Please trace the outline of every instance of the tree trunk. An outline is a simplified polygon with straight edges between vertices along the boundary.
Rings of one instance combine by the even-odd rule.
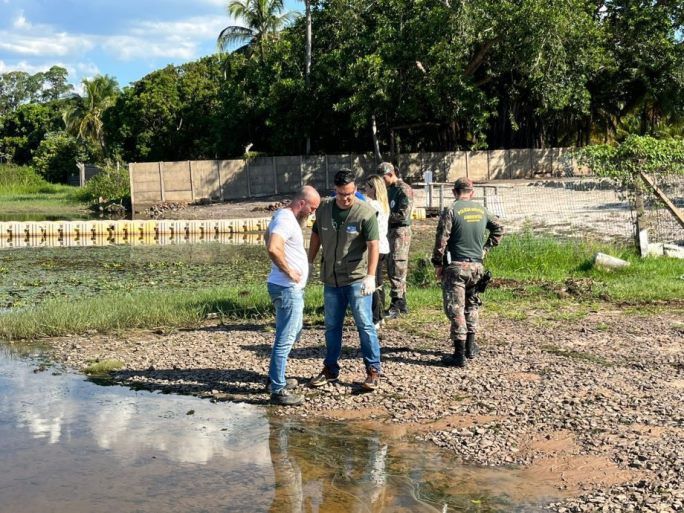
[[[312,30],[311,7],[311,0],[305,0],[306,30],[306,45],[305,68],[305,82],[307,94],[308,96],[310,93],[310,77],[312,54]],[[306,141],[306,155],[309,155],[311,150],[311,141],[310,134],[307,134]]]
[[[379,143],[377,136],[377,129],[376,118],[374,114],[372,116],[372,130],[373,142],[375,157],[378,163],[383,161],[382,156],[380,152]]]

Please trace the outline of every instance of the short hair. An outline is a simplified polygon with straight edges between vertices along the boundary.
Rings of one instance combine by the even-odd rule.
[[[466,177],[459,177],[454,183],[454,190],[461,191],[466,191],[473,190],[474,185],[471,179]]]
[[[334,186],[344,186],[355,182],[356,177],[353,171],[347,168],[343,168],[338,171],[335,175],[333,180]]]

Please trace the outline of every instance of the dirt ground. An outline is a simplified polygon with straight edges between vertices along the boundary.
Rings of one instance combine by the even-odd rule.
[[[287,374],[298,379],[307,402],[301,407],[274,410],[276,414],[323,417],[369,424],[393,437],[418,437],[459,455],[466,462],[495,466],[519,465],[534,478],[556,488],[567,499],[549,507],[555,511],[596,511],[599,504],[603,511],[681,511],[684,506],[684,406],[680,400],[684,382],[684,316],[679,312],[666,313],[626,312],[607,308],[576,316],[569,312],[528,312],[524,321],[482,314],[481,354],[464,369],[443,366],[440,357],[449,351],[447,322],[436,319],[430,331],[421,332],[412,316],[390,322],[382,331],[383,381],[376,393],[363,393],[360,384],[364,377],[357,335],[350,324],[345,331],[340,382],[313,390],[304,384],[321,369],[324,351],[322,326],[308,325],[290,357]],[[202,396],[214,401],[242,401],[264,405],[269,401],[264,386],[273,334],[270,323],[226,324],[208,322],[202,329],[130,333],[118,336],[91,336],[52,340],[56,358],[80,369],[92,360],[119,359],[126,365],[114,377],[122,385]]]
[[[437,311],[433,320],[410,316],[389,322],[382,330],[383,377],[381,387],[373,394],[362,393],[363,371],[357,335],[350,324],[345,331],[340,382],[314,390],[304,384],[321,369],[324,352],[323,327],[309,324],[290,356],[287,374],[300,380],[305,405],[289,409],[274,409],[276,414],[323,417],[370,425],[394,437],[416,437],[458,454],[466,462],[494,466],[516,465],[567,497],[548,508],[557,512],[622,511],[684,512],[684,404],[681,399],[684,388],[684,309],[679,304],[649,312],[604,305],[588,313],[542,310],[499,316],[482,312],[481,354],[463,370],[444,366],[440,358],[449,351],[447,322]],[[239,324],[208,321],[203,328],[170,332],[164,329],[111,336],[98,335],[51,340],[56,358],[80,369],[95,360],[118,359],[126,365],[113,378],[122,385],[201,396],[214,401],[242,401],[259,404],[269,403],[264,387],[274,328],[268,323]],[[529,226],[555,233],[591,232],[608,240],[631,237],[630,211],[612,190],[592,185],[579,195],[565,184],[542,185],[531,183],[502,186],[499,200],[490,201],[490,206],[499,210],[511,232]],[[153,217],[171,219],[197,219],[267,217],[285,197],[160,209]],[[416,205],[425,205],[424,191],[417,191]]]

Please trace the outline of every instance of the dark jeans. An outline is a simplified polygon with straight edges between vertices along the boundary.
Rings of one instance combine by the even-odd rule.
[[[383,272],[385,265],[386,254],[380,254],[376,274],[376,290],[373,294],[372,301],[372,305],[373,323],[376,324],[381,321],[384,317],[385,293],[382,287],[383,283]]]

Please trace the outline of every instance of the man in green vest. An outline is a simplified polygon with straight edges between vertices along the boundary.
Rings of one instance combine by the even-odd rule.
[[[475,340],[480,302],[477,296],[476,286],[484,273],[483,258],[491,248],[499,244],[504,232],[503,226],[479,203],[472,200],[474,193],[473,181],[463,176],[455,181],[453,193],[456,199],[453,204],[442,212],[438,226],[432,260],[438,280],[442,282],[444,310],[451,323],[450,335],[454,346],[454,355],[444,358],[446,364],[461,367],[465,366],[465,358],[473,358],[477,353],[477,346]],[[487,229],[489,233],[485,243],[485,233]]]
[[[355,174],[350,170],[344,168],[334,176],[335,196],[323,201],[316,213],[316,220],[312,228],[309,251],[309,261],[312,265],[318,253],[322,252],[320,275],[324,285],[324,311],[326,354],[323,371],[309,382],[311,386],[318,387],[337,380],[340,372],[339,360],[341,351],[343,325],[347,307],[350,307],[358,331],[366,374],[363,389],[374,390],[379,384],[381,370],[379,341],[372,319],[372,295],[375,289],[375,277],[379,256],[379,232],[375,209],[369,204],[356,198]]]

